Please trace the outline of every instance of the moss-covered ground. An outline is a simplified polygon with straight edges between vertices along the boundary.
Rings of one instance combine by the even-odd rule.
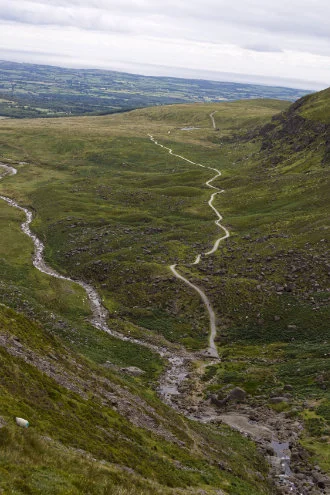
[[[163,107],[104,117],[1,122],[0,157],[17,168],[19,174],[1,181],[1,192],[35,212],[32,227],[46,245],[45,256],[50,265],[63,274],[88,281],[96,287],[108,309],[111,328],[159,343],[164,341],[196,350],[207,347],[208,317],[196,293],[174,279],[167,266],[174,263],[209,295],[218,317],[220,364],[207,368],[204,380],[206,391],[218,390],[229,384],[242,386],[252,397],[267,404],[270,397],[283,391],[283,386],[291,386],[292,401],[287,413],[300,415],[307,425],[304,441],[324,467],[330,468],[326,448],[329,444],[327,386],[329,379],[328,319],[326,194],[327,186],[326,140],[321,132],[317,138],[302,107],[298,114],[305,119],[300,133],[283,138],[283,129],[290,126],[290,113],[272,121],[272,116],[287,109],[288,103],[258,100],[245,102]],[[71,448],[86,450],[98,459],[129,467],[142,476],[169,487],[219,487],[232,494],[271,493],[265,482],[248,474],[257,468],[252,443],[226,430],[216,431],[184,422],[188,437],[182,441],[195,443],[196,451],[167,444],[143,430],[135,431],[127,419],[93,399],[86,400],[60,388],[29,363],[3,349],[3,398],[0,416],[29,415],[36,422],[31,437],[22,438],[20,448],[29,450],[29,441],[46,436]],[[31,263],[32,242],[20,232],[21,214],[2,203],[0,207],[1,244],[1,278],[0,295],[2,303],[27,316],[30,325],[38,324],[49,338],[83,361],[85,372],[106,373],[152,404],[162,416],[169,412],[157,399],[153,389],[164,364],[153,352],[118,340],[95,330],[88,322],[89,308],[81,287],[64,281],[55,280],[34,270]],[[226,190],[215,201],[232,236],[213,257],[204,257],[199,267],[188,266],[199,252],[207,251],[219,234],[207,202],[211,193],[204,182],[210,178],[210,172],[181,161],[155,146],[148,138],[148,133],[180,155],[223,171],[217,185]],[[7,438],[8,447],[4,466],[9,484],[14,479],[12,453],[17,434],[9,426],[0,431]],[[128,378],[119,373],[122,366],[136,365],[146,372],[141,379]],[[43,442],[39,448],[52,450],[44,470],[62,468],[54,459],[58,446]],[[207,461],[211,445],[216,459],[224,455],[230,470],[223,472]],[[104,468],[94,463],[94,475],[105,482]],[[104,430],[118,433],[110,445],[104,441]],[[72,483],[75,475],[70,467],[62,482]],[[23,382],[25,387],[12,388],[12,375]],[[214,110],[218,130],[213,130],[209,115]],[[173,461],[188,465],[189,469],[173,469]],[[90,462],[82,459],[83,469],[90,469]],[[155,463],[146,462],[155,451]],[[34,482],[26,476],[33,493]],[[22,475],[28,472],[29,456]],[[189,125],[200,129],[183,131]],[[177,423],[173,412],[169,423]],[[16,335],[7,323],[6,331]],[[40,382],[47,398],[40,392]]]

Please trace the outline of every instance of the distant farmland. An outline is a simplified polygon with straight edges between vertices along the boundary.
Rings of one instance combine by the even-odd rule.
[[[310,92],[297,89],[249,84],[163,77],[153,77],[103,70],[70,69],[41,65],[28,64],[0,61],[0,115],[14,118],[35,117],[48,117],[72,115],[96,115],[120,112],[150,106],[182,103],[231,101],[241,99],[268,98],[293,101]]]

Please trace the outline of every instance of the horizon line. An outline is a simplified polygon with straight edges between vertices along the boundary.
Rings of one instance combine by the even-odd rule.
[[[261,75],[214,71],[181,67],[175,67],[151,64],[145,64],[123,61],[114,60],[112,64],[105,63],[101,65],[80,61],[76,63],[72,61],[72,57],[66,57],[70,62],[50,60],[48,63],[42,60],[30,60],[34,57],[26,57],[29,52],[22,50],[0,50],[0,62],[4,62],[33,65],[41,65],[66,69],[87,70],[96,70],[112,72],[118,72],[147,77],[163,78],[164,77],[176,79],[191,79],[214,82],[222,82],[286,88],[309,91],[318,91],[326,88],[330,85],[320,83],[315,81],[308,81]],[[55,53],[51,54],[44,52],[33,52],[37,57],[42,59],[45,57],[53,59],[64,55]],[[19,60],[15,59],[2,58],[2,52],[14,52],[20,55]]]

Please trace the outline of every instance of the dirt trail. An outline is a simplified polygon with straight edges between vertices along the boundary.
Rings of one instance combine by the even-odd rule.
[[[213,128],[216,129],[217,127],[216,128],[216,123],[214,117],[214,115],[218,112],[216,111],[215,111],[210,114],[209,115],[211,119]]]
[[[158,392],[162,400],[189,418],[202,423],[215,422],[224,422],[244,433],[249,435],[256,440],[260,437],[265,437],[264,442],[269,442],[273,428],[269,428],[268,422],[263,417],[258,427],[252,427],[248,421],[249,409],[239,414],[235,411],[224,413],[216,410],[200,396],[194,401],[193,412],[189,409],[189,404],[198,388],[192,391],[183,386],[188,376],[191,382],[195,379],[201,384],[198,373],[192,371],[192,364],[203,356],[187,352],[183,349],[176,351],[126,336],[110,329],[107,324],[108,313],[102,304],[101,298],[95,289],[87,283],[61,275],[46,264],[43,258],[44,244],[31,232],[30,227],[33,217],[31,212],[26,208],[21,206],[11,199],[1,195],[0,198],[13,207],[25,213],[26,218],[21,227],[23,232],[33,240],[34,248],[33,265],[42,272],[50,276],[80,285],[85,290],[89,300],[92,312],[91,322],[94,327],[104,331],[121,340],[145,346],[167,360],[169,365],[160,381]],[[203,256],[207,256],[214,253],[218,248],[221,241],[230,236],[229,232],[221,223],[222,217],[213,204],[214,197],[223,191],[212,185],[212,181],[222,174],[219,170],[199,164],[173,153],[171,149],[159,144],[150,136],[151,140],[157,145],[168,150],[172,154],[194,165],[216,171],[216,175],[205,183],[211,188],[217,191],[210,196],[209,205],[219,218],[214,222],[223,230],[224,235],[217,239],[212,249],[206,253],[198,255],[196,260],[193,264],[198,264]],[[211,305],[205,293],[178,272],[174,264],[170,268],[175,276],[184,282],[198,293],[206,307],[210,316],[210,355],[215,357],[217,362],[218,355],[214,341],[216,333],[215,315]],[[296,479],[291,477],[286,481],[287,474],[283,477],[280,464],[275,462],[275,467],[272,476],[276,479],[281,478],[285,489],[289,488],[292,494],[305,493],[298,490],[296,484]],[[0,177],[17,174],[17,170],[13,167],[0,163],[3,172]],[[281,453],[272,459],[279,460],[283,459],[282,446],[287,444],[279,443],[276,438],[272,445]],[[284,440],[289,437],[289,431],[284,431]]]
[[[203,256],[209,256],[217,251],[221,242],[229,237],[230,234],[227,228],[221,224],[223,217],[213,204],[215,197],[219,194],[221,194],[225,191],[211,184],[214,180],[221,176],[221,171],[215,168],[200,164],[174,153],[172,149],[161,144],[151,135],[149,133],[149,137],[152,142],[158,146],[168,151],[172,155],[193,165],[216,172],[214,176],[205,183],[209,188],[216,190],[212,194],[208,203],[208,204],[217,216],[217,220],[215,220],[215,224],[223,231],[223,235],[216,240],[212,248],[207,252],[198,254],[195,260],[191,265],[195,265],[199,264]],[[216,325],[216,316],[210,301],[202,289],[191,282],[184,276],[178,273],[177,266],[175,263],[170,268],[175,277],[185,283],[199,294],[208,312],[210,324],[209,343],[208,354],[212,357],[218,358],[219,357],[215,341],[217,332]],[[213,117],[212,113],[209,115]]]

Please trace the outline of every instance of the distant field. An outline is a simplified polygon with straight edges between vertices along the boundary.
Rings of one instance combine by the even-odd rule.
[[[113,113],[130,110],[136,108],[173,104],[188,102],[215,102],[257,98],[272,98],[293,101],[310,92],[297,89],[249,84],[163,77],[151,77],[104,70],[86,70],[66,69],[57,67],[17,63],[0,61],[0,115],[17,118],[30,117],[43,117]]]

